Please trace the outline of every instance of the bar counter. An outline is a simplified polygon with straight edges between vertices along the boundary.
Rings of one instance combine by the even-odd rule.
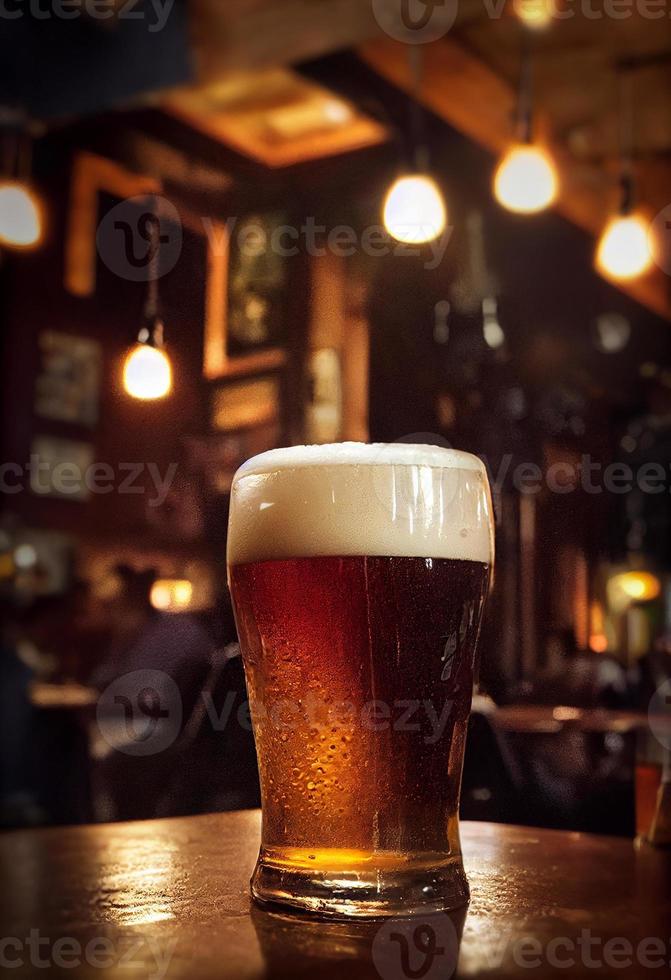
[[[260,812],[247,811],[156,821],[10,832],[0,838],[2,873],[0,958],[9,975],[20,978],[53,972],[69,976],[204,980],[271,977],[364,978],[449,977],[457,957],[459,977],[638,976],[665,975],[671,954],[671,861],[668,854],[622,839],[482,823],[462,824],[462,841],[473,896],[465,916],[437,917],[438,949],[427,969],[410,931],[403,960],[403,922],[391,929],[384,921],[348,923],[310,920],[255,908],[249,900],[248,881],[258,849]]]

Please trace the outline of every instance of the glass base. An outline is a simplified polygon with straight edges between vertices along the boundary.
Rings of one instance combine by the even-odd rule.
[[[306,859],[286,861],[262,850],[251,881],[251,889],[254,899],[262,905],[284,907],[325,917],[346,919],[389,917],[457,910],[469,902],[470,892],[460,856],[430,855],[407,857],[380,853],[349,859],[336,851],[336,860],[328,861],[323,853],[305,853]]]

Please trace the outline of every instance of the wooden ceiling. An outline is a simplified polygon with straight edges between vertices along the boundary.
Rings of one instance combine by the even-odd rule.
[[[535,94],[539,107],[551,117],[554,136],[564,141],[578,159],[601,162],[617,154],[619,139],[618,108],[618,77],[627,77],[634,111],[634,140],[636,153],[643,158],[651,154],[671,154],[671,5],[667,5],[663,20],[643,17],[632,1],[627,19],[616,19],[606,16],[607,0],[590,0],[590,6],[573,3],[574,18],[553,21],[546,29],[530,32]],[[510,84],[515,85],[519,75],[522,31],[518,17],[509,15],[497,20],[477,16],[463,23],[451,35],[452,39],[477,56]],[[601,19],[591,19],[585,14],[590,9]]]
[[[561,191],[556,207],[566,217],[596,237],[618,203],[618,162],[620,123],[618,112],[619,79],[625,71],[633,108],[633,145],[639,205],[651,220],[671,203],[671,19],[655,32],[649,20],[633,29],[634,43],[628,44],[624,21],[590,21],[583,18],[557,22],[532,37],[536,129],[539,137],[552,153],[560,171]],[[498,21],[480,17],[460,23],[447,37],[423,47],[423,75],[419,96],[425,105],[452,125],[498,155],[512,142],[523,36],[518,18],[507,16]],[[415,89],[405,46],[387,38],[368,42],[360,48],[362,57],[387,79],[410,93]],[[669,277],[656,265],[648,275],[620,287],[657,313],[671,319]],[[668,233],[659,236],[660,263],[670,268]]]
[[[351,102],[288,69],[267,69],[255,72],[232,71],[219,81],[191,89],[178,90],[161,107],[206,135],[225,143],[268,167],[276,168],[364,148],[384,141],[388,134],[384,127],[362,113]]]
[[[640,200],[651,217],[671,202],[671,0],[579,0],[552,0],[562,16],[554,18],[546,30],[532,32],[522,26],[514,10],[534,0],[457,0],[456,21],[446,36],[421,46],[424,69],[420,98],[434,113],[497,154],[511,142],[524,35],[532,49],[536,117],[540,134],[557,158],[563,187],[557,207],[566,216],[596,237],[617,200],[618,78],[625,71],[634,107],[633,139]],[[384,139],[383,129],[334,93],[307,91],[314,83],[299,83],[295,73],[275,70],[343,48],[354,48],[380,75],[409,92],[413,90],[407,45],[392,40],[377,22],[381,7],[398,8],[399,0],[330,0],[306,5],[305,0],[229,0],[190,0],[197,90],[169,96],[165,108],[188,119],[198,128],[273,166],[282,166]],[[671,319],[669,278],[658,269],[624,289],[655,311]],[[340,102],[348,108],[325,123],[323,106]]]

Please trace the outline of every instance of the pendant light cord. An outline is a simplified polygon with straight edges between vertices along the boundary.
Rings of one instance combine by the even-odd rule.
[[[425,141],[423,110],[421,102],[421,89],[423,73],[423,53],[420,45],[411,43],[408,47],[408,55],[411,84],[410,124],[411,138],[411,162],[415,171],[422,172],[428,168],[428,152]]]
[[[4,109],[0,114],[0,125],[2,125],[2,160],[0,165],[2,169],[2,174],[11,180],[29,183],[32,169],[32,139],[27,120],[23,117]]]
[[[147,320],[155,320],[158,314],[158,289],[159,267],[159,221],[155,199],[152,198],[151,213],[144,216],[146,228],[148,225],[149,244],[147,291],[145,305],[145,316]]]
[[[141,216],[140,220],[143,224],[142,231],[143,236],[148,243],[147,287],[143,315],[144,325],[140,331],[139,341],[158,348],[164,348],[164,328],[162,320],[159,315],[159,304],[158,283],[160,272],[160,221],[158,213],[158,204],[156,198],[151,197],[151,211]]]
[[[620,214],[625,215],[631,213],[634,205],[634,159],[633,155],[634,131],[632,77],[631,73],[626,71],[620,71],[618,75],[618,102],[620,173],[619,177],[621,198],[620,199]]]
[[[520,69],[517,111],[517,133],[520,143],[528,144],[532,143],[533,129],[533,68],[531,50],[531,42],[527,31],[523,31],[522,36]]]

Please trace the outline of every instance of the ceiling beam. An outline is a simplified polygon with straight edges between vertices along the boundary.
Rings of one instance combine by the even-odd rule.
[[[516,95],[512,86],[471,53],[449,38],[423,45],[423,70],[419,96],[425,107],[497,156],[511,144]],[[613,188],[600,168],[576,161],[564,147],[546,140],[560,171],[561,191],[556,210],[591,235],[598,236],[613,206]],[[386,38],[369,41],[359,48],[360,57],[384,78],[407,93],[416,91],[407,55],[407,46]],[[671,320],[671,300],[668,278],[656,267],[650,274],[628,284],[612,281],[614,285],[657,314]],[[549,133],[548,120],[538,119],[539,133]]]
[[[327,54],[335,50],[350,47],[378,34],[380,30],[373,13],[372,4],[354,0],[331,0],[327,2],[307,2],[303,0],[277,0],[260,4],[257,0],[190,0],[189,13],[192,46],[197,83],[208,83],[232,71],[260,69],[287,65]]]

